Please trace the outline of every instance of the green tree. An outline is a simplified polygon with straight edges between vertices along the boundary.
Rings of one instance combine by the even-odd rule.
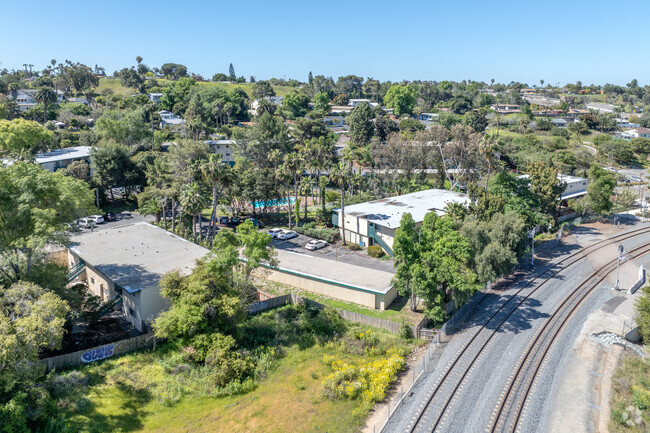
[[[368,103],[364,102],[353,109],[347,120],[350,131],[350,139],[351,145],[357,147],[369,144],[374,132],[374,126],[372,121],[375,117],[372,109]]]
[[[214,237],[216,222],[216,212],[218,204],[224,190],[232,184],[233,180],[233,173],[230,165],[223,163],[219,154],[210,154],[207,160],[202,163],[201,170],[204,180],[208,182],[211,187],[212,193],[212,207],[210,223],[210,242]]]
[[[273,166],[268,157],[272,150],[277,150],[283,155],[290,152],[292,148],[292,143],[288,131],[281,118],[265,113],[258,117],[253,127],[249,129],[246,137],[235,142],[240,155],[246,158],[258,167],[264,168]]]
[[[0,120],[0,151],[2,154],[21,159],[29,158],[33,153],[39,149],[43,149],[52,142],[54,138],[54,134],[35,122],[18,118],[13,120]]]
[[[70,310],[66,302],[56,295],[43,289],[37,285],[25,282],[17,282],[0,295],[0,327],[2,331],[0,341],[0,399],[0,427],[3,432],[16,432],[41,431],[47,423],[48,419],[55,416],[55,411],[47,407],[49,396],[46,391],[36,383],[44,375],[45,367],[39,359],[39,355],[43,349],[59,349],[63,336],[66,317]]]
[[[234,81],[236,80],[236,76],[233,64],[231,63],[230,62],[229,69],[229,79],[230,81]]]
[[[325,113],[329,112],[329,105],[330,99],[328,94],[324,92],[319,92],[314,95],[313,100],[314,110]]]
[[[411,214],[407,212],[402,215],[399,228],[396,231],[393,246],[395,275],[392,282],[398,290],[400,295],[408,298],[411,311],[416,311],[417,307],[417,293],[410,284],[414,276],[414,267],[420,262],[419,234]]]
[[[283,100],[280,109],[282,114],[285,118],[294,120],[305,115],[307,111],[309,102],[309,98],[305,95],[301,93],[295,91],[286,95]]]
[[[0,169],[0,278],[11,283],[23,279],[29,279],[35,262],[44,260],[43,250],[47,244],[64,245],[68,239],[65,223],[71,223],[76,219],[89,214],[94,210],[92,192],[86,183],[58,173],[52,173],[34,164],[17,162],[10,166]]]
[[[95,131],[101,138],[114,140],[119,143],[129,146],[141,144],[150,140],[152,133],[145,121],[145,112],[143,107],[138,109],[123,112],[119,110],[109,110],[102,115],[96,122]]]
[[[109,140],[100,142],[99,144],[91,149],[91,165],[93,172],[93,179],[101,188],[110,192],[111,200],[114,202],[113,187],[122,186],[128,190],[133,184],[134,179],[138,178],[137,168],[131,158],[133,154],[133,150],[125,145]]]
[[[251,220],[247,220],[237,228],[237,235],[238,241],[241,247],[241,255],[244,259],[243,270],[244,279],[243,284],[244,293],[248,295],[250,277],[253,270],[264,264],[272,266],[277,266],[274,249],[269,246],[271,239],[270,235],[260,231],[256,228]]]
[[[388,90],[384,98],[385,107],[393,108],[396,115],[409,114],[413,113],[416,97],[415,92],[411,86],[393,85]]]
[[[613,174],[605,170],[597,164],[592,164],[589,173],[589,183],[587,187],[587,197],[589,208],[596,214],[608,214],[611,210],[613,206],[611,198],[616,184],[616,180]]]
[[[528,164],[527,171],[531,181],[530,186],[532,192],[538,199],[542,212],[555,218],[557,211],[557,207],[560,201],[562,194],[566,188],[566,183],[559,180],[557,170],[551,166],[539,161]]]
[[[264,80],[255,82],[251,87],[253,97],[258,99],[262,99],[266,97],[275,96],[275,92],[273,88],[269,82]]]

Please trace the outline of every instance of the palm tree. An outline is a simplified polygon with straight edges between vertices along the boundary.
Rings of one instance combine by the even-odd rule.
[[[210,223],[210,243],[213,240],[216,221],[216,209],[223,190],[231,185],[233,180],[233,175],[230,166],[221,161],[221,156],[217,154],[210,154],[208,160],[203,162],[201,166],[201,172],[204,179],[212,185],[212,209]]]
[[[288,228],[291,229],[292,227],[291,203],[290,198],[290,184],[293,177],[293,173],[291,169],[286,162],[276,167],[275,178],[284,186],[286,194],[288,213]]]
[[[484,157],[488,165],[487,177],[485,190],[487,195],[488,191],[489,183],[491,171],[491,165],[496,139],[493,134],[487,134],[483,139],[479,145],[479,150],[480,154]]]
[[[341,204],[340,221],[342,233],[343,245],[347,245],[345,237],[345,189],[348,182],[348,178],[350,174],[350,170],[345,162],[341,161],[335,166],[331,169],[330,174],[330,180],[341,188]]]
[[[302,171],[303,164],[303,160],[299,154],[294,152],[289,154],[285,155],[283,159],[287,169],[290,171],[293,177],[294,200],[297,204],[298,198],[298,181],[299,175]],[[299,219],[299,214],[297,211],[296,216],[296,225]]]
[[[37,101],[43,103],[44,107],[43,124],[47,123],[47,114],[48,104],[57,102],[57,95],[51,87],[44,86],[39,88],[35,94],[34,97]]]
[[[163,210],[161,206],[161,202],[160,198],[153,197],[146,202],[144,204],[142,207],[138,208],[138,212],[143,216],[147,216],[151,215],[155,217],[155,221],[157,224],[160,220]]]
[[[180,200],[184,212],[192,216],[192,229],[194,242],[196,243],[197,239],[196,230],[196,223],[197,215],[199,218],[199,230],[202,234],[202,225],[200,215],[206,204],[205,196],[204,196],[198,183],[192,182],[191,184],[187,185],[181,190]]]

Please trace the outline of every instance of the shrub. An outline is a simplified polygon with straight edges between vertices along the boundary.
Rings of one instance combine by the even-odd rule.
[[[323,382],[323,389],[326,396],[332,399],[361,399],[363,403],[355,412],[359,413],[371,407],[374,402],[381,401],[385,396],[385,392],[396,377],[396,373],[405,367],[405,356],[402,350],[395,348],[390,348],[385,357],[356,366],[342,362],[326,355],[323,360],[325,364],[329,365],[335,372],[327,376]]]
[[[372,246],[368,246],[367,251],[369,256],[375,258],[379,258],[384,256],[385,254],[384,250],[379,246],[377,245],[370,245]]]
[[[358,251],[362,249],[362,247],[358,244],[352,243],[348,245],[348,249],[352,251]]]
[[[339,236],[339,231],[335,228],[316,228],[314,223],[308,223],[301,227],[297,227],[293,229],[298,233],[311,237],[324,240],[329,243],[335,243]]]
[[[402,323],[400,327],[399,334],[400,338],[407,340],[411,339],[414,337],[412,329],[408,324],[404,323]]]

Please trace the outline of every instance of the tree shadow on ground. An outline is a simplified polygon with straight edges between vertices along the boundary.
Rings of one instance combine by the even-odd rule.
[[[512,298],[502,296],[497,293],[487,293],[473,311],[467,315],[464,320],[451,320],[447,326],[447,335],[453,335],[478,326],[483,326],[487,329],[501,333],[510,333],[517,334],[532,328],[532,322],[550,316],[546,313],[539,311],[542,303],[536,299],[532,298],[526,298],[520,295],[513,295]],[[507,301],[507,305],[501,309]]]
[[[90,433],[123,432],[140,431],[144,426],[144,419],[150,413],[143,408],[154,398],[150,390],[137,387],[125,380],[121,380],[112,385],[115,390],[107,397],[112,403],[110,409],[98,405],[90,400],[86,400],[88,405],[72,424],[76,431],[86,431]],[[90,383],[95,386],[106,383],[105,375],[94,375]]]

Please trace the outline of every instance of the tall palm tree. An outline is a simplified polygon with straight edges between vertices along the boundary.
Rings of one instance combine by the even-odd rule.
[[[222,162],[221,160],[221,156],[217,154],[211,154],[206,161],[203,162],[201,166],[201,172],[203,177],[212,187],[212,209],[210,223],[210,242],[212,243],[214,236],[214,232],[216,221],[216,211],[219,200],[224,189],[229,187],[233,181],[233,175],[232,170],[229,165]]]
[[[299,154],[295,152],[283,156],[284,164],[286,166],[287,170],[289,170],[293,178],[294,200],[296,204],[298,201],[298,183],[299,175],[302,171],[303,165],[303,160]],[[299,212],[296,212],[295,219],[296,217],[296,224],[298,224],[299,216]]]
[[[292,220],[290,194],[290,185],[293,178],[293,172],[286,162],[276,167],[275,178],[284,186],[286,195],[288,212],[288,228],[291,229],[292,227]]]
[[[43,124],[47,123],[47,114],[48,104],[57,102],[57,95],[51,87],[43,86],[38,89],[34,96],[35,100],[41,103],[43,103],[44,107]]]
[[[181,190],[180,200],[184,212],[192,216],[192,229],[194,242],[197,242],[196,223],[197,216],[199,216],[199,231],[202,232],[202,225],[200,217],[201,211],[205,207],[206,203],[205,197],[202,193],[199,183],[193,182],[191,184],[187,185]]]
[[[349,181],[350,171],[347,164],[342,161],[335,166],[331,169],[330,174],[330,180],[334,183],[340,187],[341,205],[340,221],[338,222],[341,224],[343,245],[347,245],[345,237],[345,190],[347,185]]]

